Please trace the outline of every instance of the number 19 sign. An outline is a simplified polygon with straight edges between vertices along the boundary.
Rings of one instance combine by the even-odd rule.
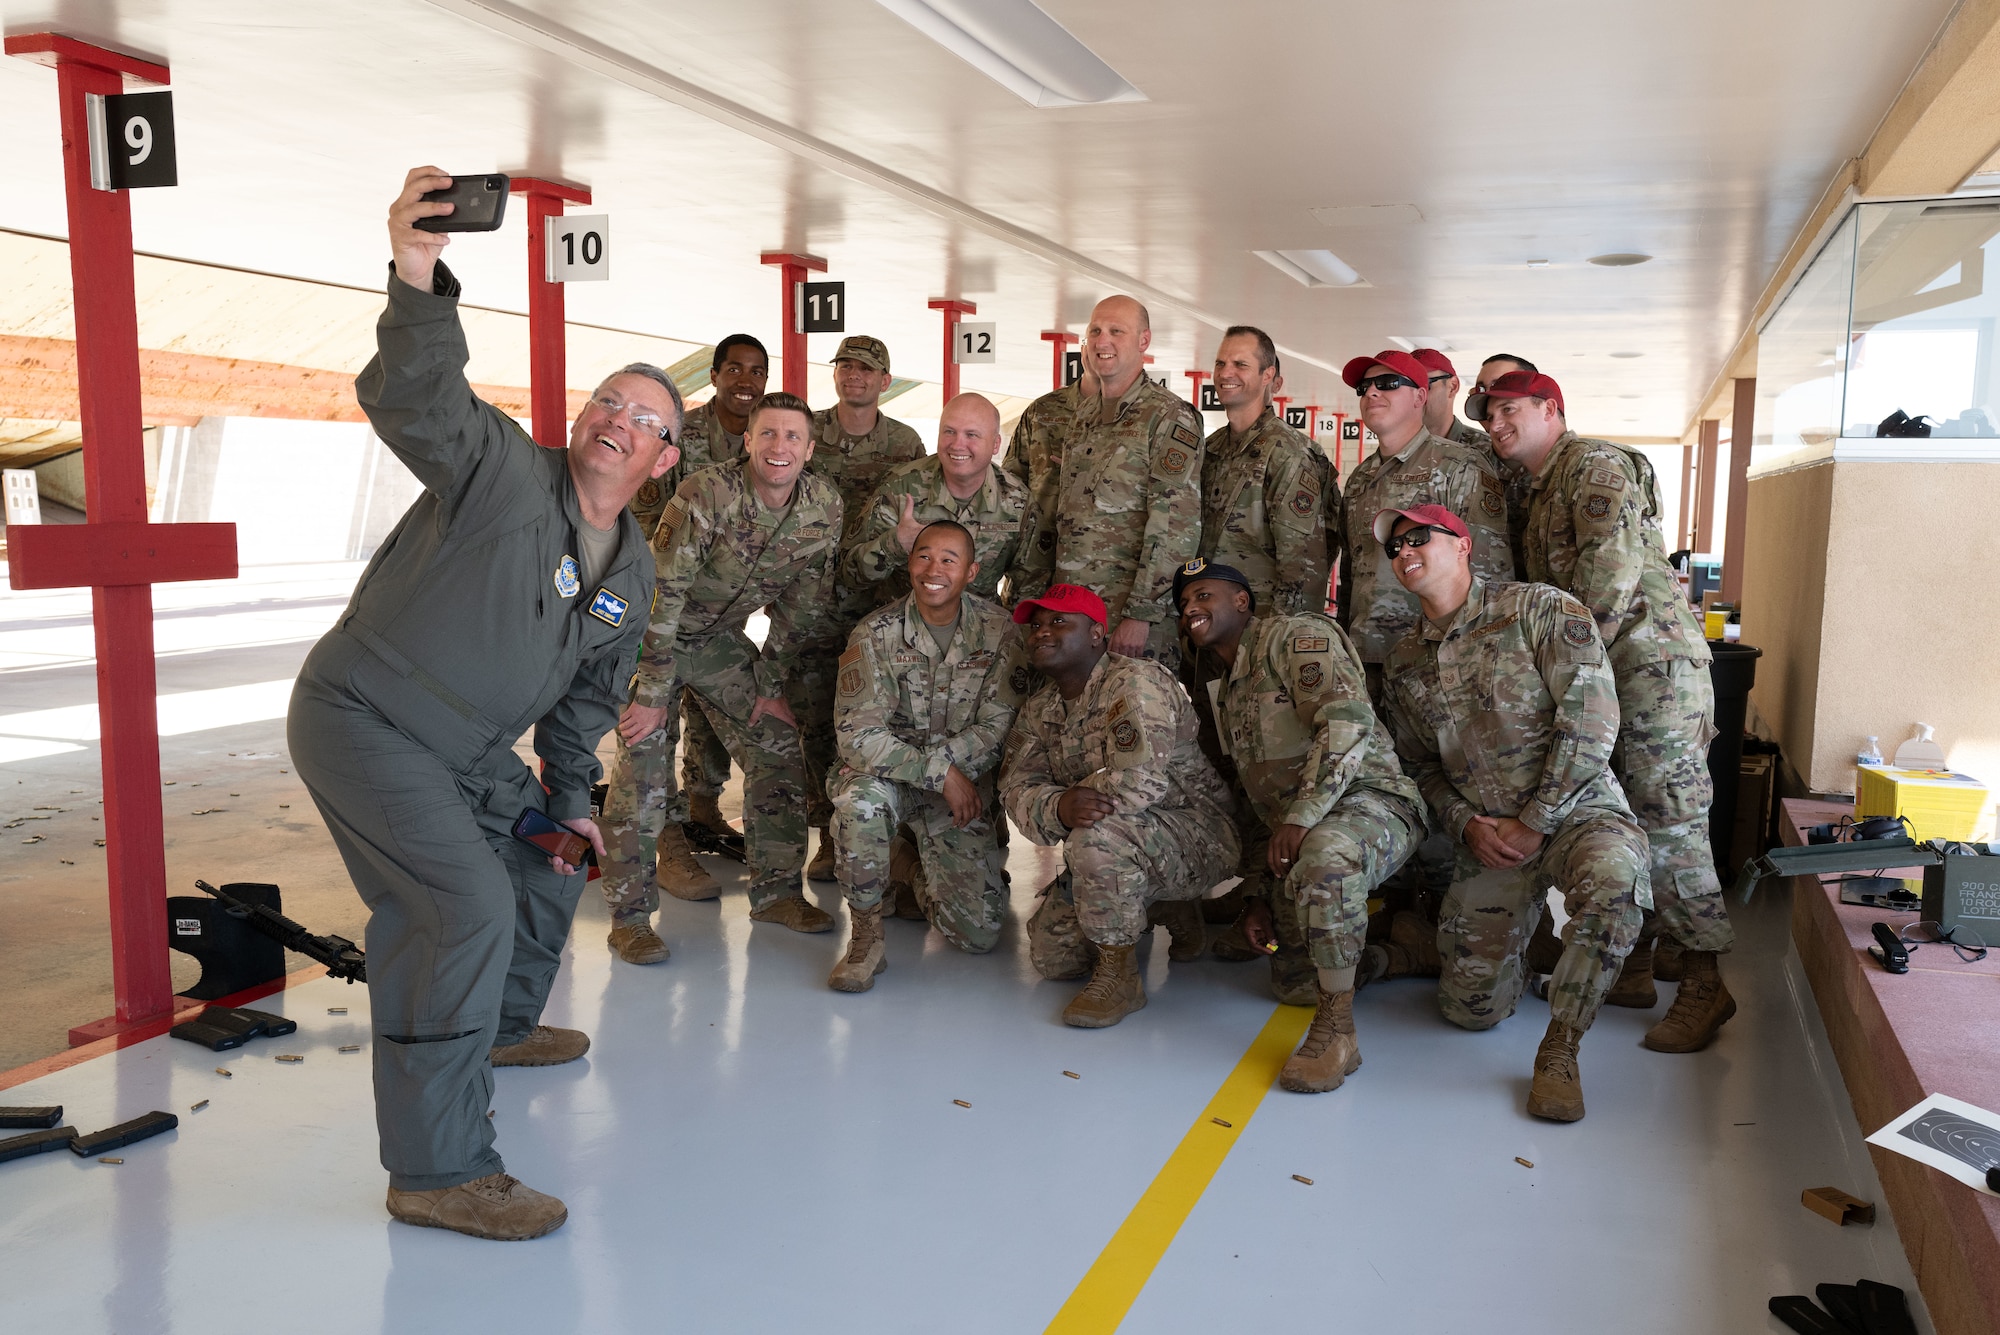
[[[564,215],[551,216],[544,224],[545,252],[545,280],[549,282],[607,281],[609,277],[608,241],[608,215]]]

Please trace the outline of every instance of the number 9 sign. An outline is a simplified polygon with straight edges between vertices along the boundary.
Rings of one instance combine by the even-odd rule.
[[[92,184],[95,189],[112,190],[176,186],[178,181],[171,91],[88,97],[89,140]]]

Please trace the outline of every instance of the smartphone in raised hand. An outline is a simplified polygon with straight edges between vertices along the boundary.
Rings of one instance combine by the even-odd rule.
[[[502,226],[511,179],[503,173],[454,176],[450,187],[424,193],[421,201],[448,203],[454,206],[452,214],[418,219],[413,224],[417,229],[435,232],[473,232],[497,230]]]

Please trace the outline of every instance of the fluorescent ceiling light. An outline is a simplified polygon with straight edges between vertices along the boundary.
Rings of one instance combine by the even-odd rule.
[[[1359,273],[1330,251],[1322,249],[1296,250],[1253,250],[1253,254],[1305,287],[1345,287],[1365,285]]]
[[[1146,100],[1143,95],[1031,0],[876,0],[881,5],[1030,104],[1041,108]]]

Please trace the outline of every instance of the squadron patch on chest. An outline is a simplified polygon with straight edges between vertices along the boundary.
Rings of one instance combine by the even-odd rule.
[[[590,615],[614,627],[621,627],[629,607],[628,601],[618,597],[605,588],[600,587],[596,592],[588,608]]]
[[[1592,637],[1592,624],[1588,621],[1578,618],[1570,618],[1565,621],[1562,634],[1565,641],[1574,646],[1581,647],[1589,644]]]
[[[1301,690],[1309,691],[1316,690],[1323,682],[1323,668],[1319,662],[1313,661],[1301,665],[1298,674],[1298,685]]]
[[[1134,722],[1129,719],[1123,719],[1114,724],[1111,734],[1114,745],[1119,751],[1128,752],[1136,750],[1139,742],[1139,732]]]
[[[580,573],[576,560],[566,553],[561,559],[553,577],[554,586],[560,597],[566,600],[575,597],[580,591]]]
[[[1296,636],[1291,644],[1294,653],[1323,653],[1330,651],[1330,638],[1323,636]]]

